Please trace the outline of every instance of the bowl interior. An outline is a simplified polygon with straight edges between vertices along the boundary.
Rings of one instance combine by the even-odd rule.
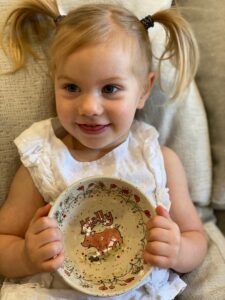
[[[60,228],[64,235],[64,243],[66,258],[63,265],[58,271],[63,278],[69,285],[78,290],[87,294],[98,296],[111,296],[123,293],[134,287],[148,275],[152,267],[143,263],[143,253],[146,242],[146,223],[151,216],[154,215],[154,209],[147,198],[143,193],[128,182],[117,178],[99,178],[89,178],[75,183],[62,193],[57,200],[50,211],[50,215],[56,219]]]

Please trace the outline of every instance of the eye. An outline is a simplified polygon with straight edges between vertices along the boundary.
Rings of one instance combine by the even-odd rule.
[[[111,94],[115,93],[120,89],[118,87],[112,84],[108,84],[110,85],[107,85],[102,88],[102,92],[105,93]]]
[[[80,91],[79,87],[75,84],[66,84],[64,87],[64,89],[70,93],[75,93]]]

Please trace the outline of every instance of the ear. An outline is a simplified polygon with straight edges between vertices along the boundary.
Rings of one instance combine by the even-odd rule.
[[[142,93],[138,104],[137,109],[142,109],[144,107],[145,103],[149,96],[151,92],[152,88],[154,84],[155,78],[155,74],[154,72],[150,72],[147,77],[145,84],[144,84]]]

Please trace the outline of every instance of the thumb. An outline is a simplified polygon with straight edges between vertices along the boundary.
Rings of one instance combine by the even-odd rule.
[[[33,223],[37,220],[42,217],[47,216],[52,206],[52,205],[48,203],[48,204],[38,209],[37,210],[34,215],[31,221],[31,223]]]
[[[156,211],[157,215],[164,217],[168,219],[171,219],[169,212],[162,206],[158,205],[156,208]]]

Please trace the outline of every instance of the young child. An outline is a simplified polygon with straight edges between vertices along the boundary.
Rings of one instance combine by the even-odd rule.
[[[46,34],[52,32],[50,50],[50,71],[54,80],[57,118],[45,120],[34,124],[15,140],[23,163],[16,174],[11,186],[7,199],[0,211],[0,273],[9,278],[2,287],[2,299],[56,299],[95,299],[62,285],[54,273],[64,262],[63,237],[54,219],[47,217],[50,207],[49,202],[54,201],[65,188],[78,179],[93,175],[118,176],[130,181],[141,188],[153,201],[157,214],[147,225],[147,244],[144,255],[145,262],[154,266],[150,275],[138,288],[112,299],[172,299],[182,291],[185,285],[177,273],[190,272],[202,262],[207,250],[207,243],[202,224],[191,201],[183,168],[179,159],[173,151],[163,146],[159,146],[157,131],[150,125],[134,120],[136,109],[142,109],[151,91],[155,77],[151,67],[152,55],[148,32],[156,21],[165,27],[168,34],[167,48],[160,61],[167,57],[171,57],[177,70],[174,95],[177,96],[189,83],[195,74],[198,58],[195,40],[188,25],[174,9],[158,12],[141,20],[121,6],[103,4],[85,5],[74,10],[65,16],[61,16],[55,0],[25,0],[8,18],[4,33],[7,50],[16,70],[25,66],[27,57],[35,54],[32,44],[36,36],[39,43],[46,38]],[[29,38],[28,30],[33,32],[32,42]]]

